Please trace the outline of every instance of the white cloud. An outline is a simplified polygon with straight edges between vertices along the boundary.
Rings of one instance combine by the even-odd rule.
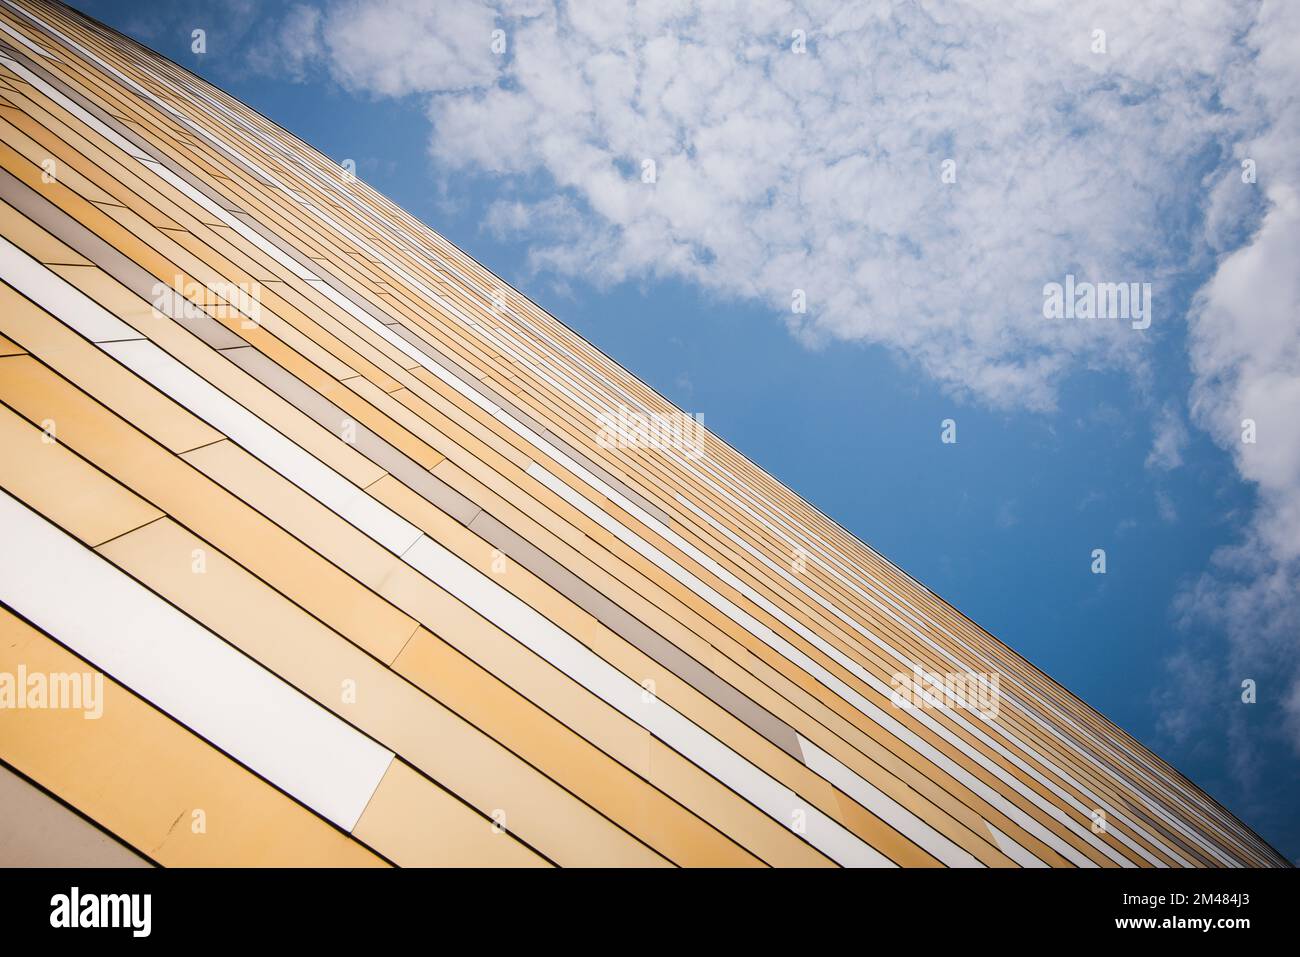
[[[1222,256],[1211,280],[1201,289],[1190,320],[1190,356],[1195,379],[1191,396],[1194,418],[1231,454],[1241,476],[1256,487],[1259,501],[1236,546],[1219,551],[1212,569],[1183,597],[1186,616],[1218,625],[1229,640],[1224,666],[1231,682],[1253,677],[1285,716],[1285,731],[1300,752],[1300,241],[1300,105],[1296,98],[1300,58],[1300,6],[1292,3],[1266,2],[1245,41],[1258,55],[1234,69],[1223,89],[1224,105],[1258,121],[1234,144],[1236,160],[1253,159],[1259,181],[1243,184],[1239,168],[1216,184],[1206,225],[1210,244],[1219,245],[1230,217],[1220,213],[1223,209],[1263,210],[1246,244]],[[1246,420],[1253,422],[1255,442],[1247,442]]]
[[[494,80],[498,70],[488,47],[495,16],[489,7],[479,3],[429,3],[422,0],[385,0],[381,3],[353,0],[333,5],[322,24],[323,41],[334,76],[347,87],[384,96],[445,92],[479,87]]]
[[[294,4],[282,17],[274,34],[261,36],[249,45],[248,63],[255,72],[271,74],[280,73],[299,81],[306,79],[310,66],[321,58],[324,52],[320,33],[322,17],[320,11],[304,4]]]
[[[344,86],[382,96],[425,95],[433,131],[429,147],[440,164],[518,177],[549,176],[575,215],[546,215],[548,233],[529,232],[536,267],[603,283],[650,275],[686,278],[718,293],[765,303],[805,341],[861,340],[882,345],[923,368],[949,390],[1002,407],[1052,408],[1060,380],[1071,370],[1102,364],[1140,370],[1154,332],[1136,333],[1120,320],[1044,320],[1041,287],[1074,271],[1082,280],[1154,282],[1157,326],[1177,318],[1160,311],[1163,278],[1183,265],[1182,254],[1162,219],[1228,121],[1211,107],[1212,79],[1246,54],[1231,38],[1243,23],[1243,4],[1103,3],[1060,10],[1038,2],[967,5],[617,3],[420,3],[415,0],[349,0],[330,6],[321,26],[323,61]],[[493,54],[489,34],[506,30],[507,54]],[[1093,28],[1106,29],[1107,53],[1092,52]],[[795,288],[807,293],[807,314],[789,310]],[[942,162],[956,161],[956,184],[941,183]],[[807,54],[790,49],[795,29],[807,34]],[[645,159],[656,163],[657,183],[640,181]]]
[[[1179,413],[1170,406],[1165,406],[1157,419],[1152,446],[1145,463],[1148,468],[1171,470],[1182,464],[1182,453],[1188,441],[1188,431]]]

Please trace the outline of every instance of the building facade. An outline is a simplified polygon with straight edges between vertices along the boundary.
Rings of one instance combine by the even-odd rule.
[[[1264,841],[1170,766],[446,240],[266,118],[149,50],[56,3],[0,0],[0,807],[0,864],[247,865],[1188,867],[1284,865]]]

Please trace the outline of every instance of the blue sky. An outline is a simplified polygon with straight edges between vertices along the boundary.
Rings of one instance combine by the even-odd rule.
[[[1268,93],[1295,83],[1261,37],[1278,32],[1255,3],[1229,4],[1156,41],[1121,3],[1050,20],[957,23],[908,10],[866,26],[784,4],[710,61],[707,40],[727,30],[681,11],[642,30],[635,89],[602,59],[617,32],[564,13],[549,24],[544,4],[447,3],[438,16],[399,0],[311,6],[242,2],[138,3],[85,0],[73,4],[209,79],[340,162],[505,278],[812,502],[1166,758],[1294,859],[1300,858],[1296,577],[1291,530],[1300,496],[1290,438],[1270,460],[1232,445],[1243,408],[1281,434],[1299,371],[1293,282],[1277,278],[1278,262],[1295,273],[1294,223],[1279,213],[1296,170],[1277,164],[1259,190],[1241,187],[1240,157],[1281,155],[1294,140],[1294,109]],[[1072,271],[1104,281],[1153,280],[1158,312],[1145,336],[1126,323],[1053,329],[1040,318],[1041,285]],[[676,107],[666,127],[643,101],[653,83],[656,38],[691,36],[693,86],[661,82],[655,97]],[[762,102],[769,82],[797,102],[830,105],[758,114],[739,101],[717,116],[690,106],[690,90],[719,99],[748,82],[747,101]],[[582,87],[554,89],[535,67],[545,62],[544,34],[557,44],[549,56],[582,56]],[[809,36],[804,62],[749,51],[766,34],[783,55],[793,24]],[[1021,39],[1040,37],[1054,82],[1038,87],[1041,64],[1015,68]],[[654,152],[669,192],[635,192],[640,156]],[[829,75],[867,77],[879,62],[908,85],[851,83],[825,96]],[[934,122],[934,103],[972,87],[983,92]],[[786,287],[809,287],[809,315],[792,316]],[[939,190],[939,159],[956,155],[959,185]],[[494,64],[481,53],[499,24],[509,45]],[[1259,303],[1277,300],[1280,317],[1267,327],[1258,324]],[[546,138],[578,114],[588,118],[572,137]],[[1239,702],[1241,679],[1258,681],[1258,703]],[[1107,575],[1090,573],[1092,549],[1107,549]],[[957,444],[940,443],[941,421],[957,420]],[[990,66],[982,42],[993,42],[1010,66]],[[1107,25],[1108,52],[1094,52],[1096,24]],[[774,241],[769,224],[808,221]],[[191,52],[194,28],[207,30],[205,54]],[[679,45],[657,55],[671,64],[688,56]],[[757,181],[750,196],[712,198]],[[759,66],[726,79],[729,61]],[[717,180],[678,174],[695,164]]]

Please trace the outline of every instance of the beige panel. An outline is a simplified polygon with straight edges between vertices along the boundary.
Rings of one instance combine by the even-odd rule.
[[[359,586],[338,570],[186,464],[27,357],[0,360],[0,397],[31,421],[51,417],[60,423],[60,436],[74,449],[238,560],[248,568],[297,600],[326,622],[387,662],[396,655],[418,623]]]
[[[93,546],[161,517],[162,513],[129,491],[107,480],[90,465],[57,442],[57,427],[52,434],[36,428],[5,407],[0,407],[0,446],[5,452],[0,458],[0,483],[19,499],[28,503],[87,544]]]
[[[702,787],[693,774],[694,766],[685,758],[657,739],[652,739],[650,779],[667,793],[699,803],[709,813],[720,807],[725,809],[729,829],[745,847],[750,848],[768,864],[779,867],[835,867],[834,862],[800,838],[793,829],[795,822],[792,817],[788,824],[780,823],[748,803],[736,808],[730,805],[731,792],[719,785]]]
[[[755,866],[760,862],[726,835],[726,818],[709,824],[631,774],[533,704],[526,701],[484,671],[466,668],[466,658],[422,628],[413,638],[395,664],[397,670],[462,713],[479,715],[485,730],[583,796],[680,865],[689,866]],[[626,720],[601,703],[592,701],[588,707],[597,721],[603,709],[605,723],[624,724]],[[628,735],[641,735],[641,748],[648,759],[650,735],[640,728],[628,728]],[[576,688],[569,696],[579,697]]]
[[[75,868],[87,867],[130,868],[151,867],[150,862],[52,797],[0,764],[0,867],[42,867]]]
[[[194,574],[191,555],[202,543],[166,519],[109,542],[101,552],[272,670],[476,806],[485,817],[498,808],[511,808],[513,831],[554,860],[578,864],[656,864],[663,859],[573,798],[477,729],[287,602],[216,551],[205,555],[204,572]]]
[[[25,216],[6,204],[0,202],[0,234],[8,240],[24,249],[33,257],[46,264],[87,264],[87,260],[47,233]]]
[[[21,155],[38,166],[46,158],[52,158],[59,164],[57,174],[60,181],[91,201],[111,200],[111,196],[92,183],[79,173],[72,163],[71,150],[61,144],[57,149],[50,149],[48,145],[54,141],[54,137],[27,114],[14,107],[0,110],[0,139],[10,146],[14,155]],[[24,96],[30,96],[32,91],[29,86]]]
[[[356,838],[381,849],[397,864],[404,867],[547,867],[548,862],[514,838],[510,833],[472,810],[400,761],[393,761],[353,831]]]
[[[11,710],[0,721],[0,757],[142,852],[166,866],[383,866],[374,854],[111,680],[105,680],[102,717],[88,720],[80,710]],[[7,611],[0,608],[0,669],[15,674],[21,664],[30,673],[84,673],[90,667]],[[197,821],[203,820],[205,831],[196,834]]]
[[[113,395],[116,410],[177,452],[218,440],[222,435],[170,402],[163,401],[159,393],[132,373],[110,359],[75,333],[6,285],[0,285],[0,329],[32,355],[51,355],[65,373],[86,386]],[[26,361],[14,358],[13,363]],[[47,415],[38,415],[39,422]]]
[[[372,540],[260,461],[228,440],[185,453],[183,457],[194,466],[265,515],[273,516],[276,522],[325,556],[347,556],[346,570],[355,578],[372,588],[405,567],[397,556]]]

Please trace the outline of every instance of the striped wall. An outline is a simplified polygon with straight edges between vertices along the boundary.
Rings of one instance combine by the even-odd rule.
[[[0,718],[0,864],[431,866],[1178,867],[1283,865],[1276,851],[1170,766],[709,432],[700,445],[603,442],[602,415],[673,416],[669,402],[430,229],[256,112],[155,54],[55,3],[0,0],[0,676],[39,676],[49,689],[99,681],[94,709],[12,700]],[[955,704],[900,706],[897,675],[996,675],[996,715]]]

